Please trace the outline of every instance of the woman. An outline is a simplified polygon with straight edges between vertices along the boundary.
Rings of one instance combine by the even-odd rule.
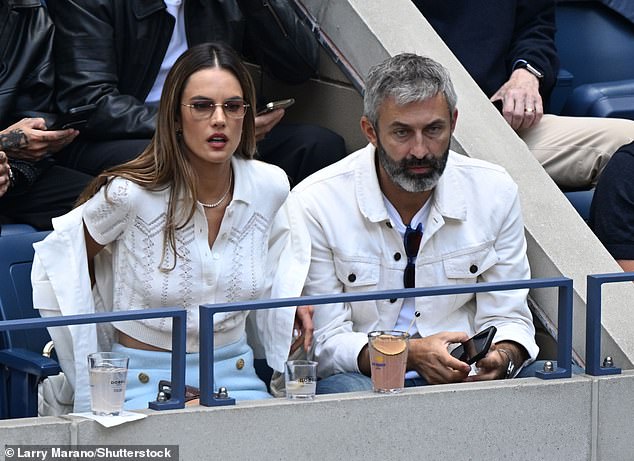
[[[278,168],[252,159],[255,153],[254,86],[246,69],[232,49],[220,44],[204,44],[189,49],[176,62],[166,78],[160,102],[156,133],[150,145],[137,159],[102,173],[80,198],[81,206],[55,222],[55,232],[37,247],[33,275],[35,304],[43,316],[84,312],[81,299],[68,286],[77,278],[84,289],[93,285],[94,309],[127,310],[180,305],[187,309],[187,384],[198,387],[198,306],[202,304],[299,295],[304,282],[310,250],[307,235],[288,200],[289,186],[285,173]],[[111,349],[131,356],[125,408],[141,408],[156,397],[158,380],[170,378],[171,322],[161,319],[117,323]],[[226,387],[237,400],[270,397],[263,382],[254,374],[252,351],[245,339],[246,312],[233,312],[215,315],[215,385]],[[260,337],[274,339],[263,343],[270,366],[281,372],[289,350],[293,327],[304,329],[304,346],[309,347],[312,334],[311,307],[298,308],[294,326],[295,308],[253,312]],[[83,333],[61,329],[50,329],[62,367],[75,387],[75,412],[88,409],[85,365],[87,336],[107,349],[106,341],[89,325]],[[88,273],[69,280],[67,264],[60,264],[58,251],[65,239],[73,247],[77,235],[86,244],[76,252],[75,261],[85,253]],[[55,302],[46,296],[53,287]],[[78,234],[78,219],[84,234]]]

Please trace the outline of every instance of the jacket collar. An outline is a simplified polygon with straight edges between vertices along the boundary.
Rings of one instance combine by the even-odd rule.
[[[164,4],[163,0],[125,0],[130,2],[135,16],[138,19],[143,19],[158,11],[167,9],[165,4]]]
[[[389,216],[384,204],[376,170],[375,153],[375,147],[371,143],[360,151],[359,163],[355,173],[355,186],[359,209],[366,218],[373,222],[378,222],[389,220]],[[447,166],[432,195],[432,214],[439,214],[444,218],[464,221],[467,217],[467,210],[465,192],[455,168],[455,156],[460,155],[450,150]]]
[[[137,19],[143,19],[161,10],[166,10],[167,8],[163,0],[126,0],[132,4],[132,8]],[[202,4],[204,3],[203,0],[197,0]],[[195,0],[190,0],[188,1],[192,2]]]

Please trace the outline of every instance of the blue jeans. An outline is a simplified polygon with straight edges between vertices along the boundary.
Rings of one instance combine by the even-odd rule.
[[[332,375],[317,382],[316,394],[323,394],[351,392],[372,390],[372,385],[371,378],[359,373],[348,372]],[[540,360],[532,363],[522,369],[515,378],[520,378],[535,377],[535,372],[542,370],[545,362]],[[427,381],[422,377],[418,377],[405,380],[405,387],[415,387],[428,385]],[[579,374],[585,371],[581,368],[573,363],[572,374]],[[553,361],[554,366],[556,367],[557,362]]]

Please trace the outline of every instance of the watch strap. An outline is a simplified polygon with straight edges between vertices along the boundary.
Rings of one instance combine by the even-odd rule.
[[[513,361],[511,353],[506,349],[498,347],[495,349],[506,356],[508,360],[508,363],[505,374],[504,379],[513,378],[515,374],[516,368],[515,364]]]
[[[513,66],[513,70],[520,69],[524,69],[539,79],[542,79],[545,75],[538,69],[527,61],[523,59],[518,59]]]

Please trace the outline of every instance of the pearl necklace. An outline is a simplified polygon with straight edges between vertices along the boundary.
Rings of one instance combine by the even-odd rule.
[[[213,203],[204,203],[200,201],[198,201],[199,204],[205,208],[215,208],[222,204],[225,200],[229,193],[232,185],[232,175],[230,175],[229,185],[227,189],[219,200]]]

